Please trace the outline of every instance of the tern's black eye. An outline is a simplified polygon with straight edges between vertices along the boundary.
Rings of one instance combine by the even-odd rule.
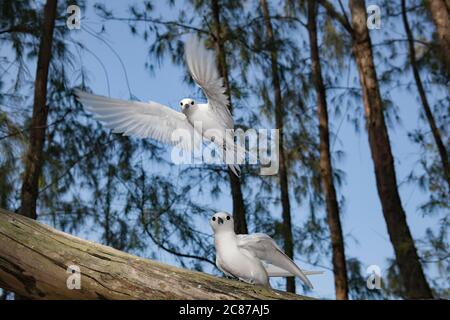
[[[232,218],[229,216],[227,216],[226,219],[229,220]]]
[[[216,219],[216,217],[212,217],[212,221],[215,221]]]
[[[191,105],[194,105],[194,101],[191,101]]]

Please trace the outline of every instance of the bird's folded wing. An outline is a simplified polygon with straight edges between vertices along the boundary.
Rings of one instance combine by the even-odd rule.
[[[206,49],[202,41],[197,36],[193,36],[185,43],[185,57],[188,68],[193,79],[203,91],[208,100],[208,104],[213,112],[217,115],[218,119],[222,122],[224,127],[232,130],[233,126],[233,122],[231,114],[228,108],[229,102],[223,84],[223,80],[220,76],[216,64],[214,54],[213,52]]]
[[[271,264],[263,263],[265,264],[263,264],[267,272],[269,277],[291,277],[295,276],[294,274],[290,272],[278,267]],[[308,276],[310,275],[314,275],[323,274],[323,271],[314,271],[302,270],[304,274]]]
[[[141,138],[152,138],[161,142],[176,145],[190,151],[193,149],[193,138],[195,133],[193,127],[187,120],[185,115],[159,103],[153,102],[146,103],[137,101],[128,101],[116,99],[90,94],[79,90],[75,90],[76,97],[84,106],[87,110],[94,113],[96,119],[104,123],[106,127],[113,129],[115,133],[120,133]]]
[[[260,233],[248,235],[238,235],[238,246],[251,252],[258,258],[268,263],[284,270],[298,277],[311,288],[313,288],[312,284],[301,269],[278,247],[274,240],[267,235]]]

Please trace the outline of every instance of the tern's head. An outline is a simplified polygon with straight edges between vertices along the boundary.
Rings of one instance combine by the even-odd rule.
[[[210,224],[215,233],[225,231],[234,231],[234,222],[233,218],[230,214],[223,212],[218,212],[212,216],[210,220]]]
[[[182,99],[179,104],[180,104],[181,110],[184,111],[189,109],[195,106],[196,104],[194,100],[189,98],[184,98],[186,99]]]

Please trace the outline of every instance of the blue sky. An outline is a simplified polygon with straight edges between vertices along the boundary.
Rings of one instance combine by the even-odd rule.
[[[346,237],[347,255],[360,258],[366,267],[373,264],[381,266],[382,270],[386,265],[386,258],[393,258],[393,250],[389,240],[376,188],[372,162],[365,132],[356,134],[352,124],[344,120],[338,134],[340,143],[335,146],[345,151],[345,158],[336,165],[346,173],[345,183],[339,191],[346,199],[342,217],[344,233],[351,236]],[[173,65],[167,58],[152,76],[143,66],[148,57],[147,52],[150,44],[137,37],[133,37],[124,23],[118,22],[106,23],[107,34],[106,39],[118,54],[125,65],[133,95],[144,101],[154,100],[177,108],[180,98],[191,96],[195,91],[183,82],[184,71]],[[402,181],[416,164],[419,147],[411,143],[407,136],[408,132],[417,127],[420,106],[413,95],[398,91],[392,95],[399,107],[402,123],[389,131],[390,134],[397,172],[398,182]],[[84,44],[100,58],[107,69],[111,88],[111,97],[129,99],[129,94],[123,70],[117,58],[106,45],[83,30],[78,31],[74,30],[74,38],[82,40]],[[426,228],[435,224],[436,220],[422,217],[418,210],[418,206],[427,200],[427,196],[417,186],[402,184],[400,191],[404,207],[407,213],[408,223],[415,238],[422,237]],[[108,95],[107,83],[102,67],[90,54],[86,53],[82,55],[84,67],[90,71],[90,85],[96,94]],[[324,275],[311,278],[316,290],[309,294],[315,297],[334,298],[334,287],[332,273],[326,270]],[[87,12],[83,12],[82,28],[85,25],[95,30],[100,30],[99,18],[93,13],[92,2],[88,2]],[[131,2],[117,2],[105,1],[105,4],[120,16],[128,16],[127,7]],[[232,211],[231,200],[226,191],[218,202],[214,201],[214,206],[226,211]],[[159,2],[154,12],[168,19],[178,12]],[[301,221],[301,216],[305,216],[308,208],[293,206],[294,222]],[[174,263],[173,259],[161,251],[156,257],[164,262]],[[335,130],[342,119],[332,116],[331,121]],[[300,266],[310,269],[315,268],[299,261]],[[281,211],[273,214],[279,217]]]

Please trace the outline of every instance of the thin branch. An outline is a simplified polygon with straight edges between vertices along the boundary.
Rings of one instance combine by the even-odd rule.
[[[130,96],[131,100],[134,97],[132,93],[128,76],[125,65],[119,54],[117,52],[108,42],[96,34],[93,30],[86,26],[84,26],[83,29],[92,36],[98,39],[104,43],[113,53],[117,58],[122,67],[124,73],[127,86]]]
[[[396,42],[408,42],[408,39],[404,38],[396,38],[392,39],[389,39],[382,42],[373,44],[372,46],[374,47],[386,45],[389,45]],[[436,46],[432,43],[424,41],[417,39],[412,40],[416,43],[423,45],[429,48],[432,48]]]
[[[110,17],[102,16],[103,19],[111,21],[115,21],[136,22],[146,22],[167,26],[176,26],[181,28],[198,32],[207,35],[211,35],[210,32],[199,28],[188,25],[175,21],[167,21],[145,17],[146,18],[132,18],[116,17],[112,16]]]
[[[268,17],[272,20],[278,20],[283,21],[283,20],[296,22],[299,23],[305,27],[307,27],[307,24],[298,17],[292,16],[291,16],[272,15]],[[237,28],[242,28],[244,29],[249,27],[259,20],[261,20],[265,18],[263,16],[259,16],[252,19],[248,22],[244,24],[235,26]]]
[[[207,258],[200,256],[189,254],[181,253],[177,251],[166,246],[161,242],[153,235],[149,229],[149,224],[144,215],[145,212],[143,206],[142,202],[138,208],[140,210],[141,222],[143,226],[144,231],[156,245],[165,251],[178,257],[196,259],[211,264],[216,267],[215,263]],[[133,191],[129,189],[128,185],[122,180],[119,176],[115,175],[116,179],[123,184],[123,185],[130,193],[132,197],[138,202],[140,200],[136,198]],[[177,196],[169,205],[159,211],[158,209],[159,213],[157,219],[163,214],[169,210],[177,200],[178,198]]]
[[[322,7],[324,7],[327,12],[331,17],[335,19],[351,34],[353,34],[353,29],[345,16],[344,16],[335,10],[334,6],[327,0],[318,0]]]
[[[17,135],[22,135],[23,133],[32,129],[37,129],[48,128],[53,126],[63,121],[64,121],[65,117],[73,110],[69,109],[60,119],[58,119],[51,123],[45,126],[38,126],[25,128],[21,130],[17,129],[16,130],[15,132],[0,137],[0,141]]]
[[[104,72],[106,81],[107,83],[108,94],[109,98],[111,96],[110,87],[109,75],[107,70],[104,64],[100,58],[91,50],[84,46],[80,43],[78,42],[72,41],[73,43],[81,48],[81,50],[84,50],[92,55],[97,61],[100,65]]]
[[[69,174],[72,169],[82,160],[89,156],[95,151],[97,151],[99,147],[103,147],[117,140],[118,139],[113,139],[99,145],[97,143],[91,150],[74,161],[72,163],[64,172],[51,182],[39,190],[39,194],[43,193],[45,191],[53,185],[57,183],[68,174]]]
[[[209,259],[204,257],[190,254],[181,253],[167,247],[161,242],[152,234],[148,228],[148,222],[145,221],[143,217],[142,217],[142,221],[144,228],[145,233],[147,234],[156,245],[165,251],[169,253],[180,257],[187,258],[196,259],[210,264],[216,267],[215,263]],[[141,217],[143,214],[144,210],[140,211],[142,212]]]
[[[350,22],[344,7],[342,2],[341,0],[337,1],[339,2],[339,4],[342,14],[345,19],[347,24],[350,25]]]
[[[0,30],[0,34],[11,33],[20,33],[33,34],[34,29],[27,27],[29,26],[13,26],[11,27],[6,29]]]

